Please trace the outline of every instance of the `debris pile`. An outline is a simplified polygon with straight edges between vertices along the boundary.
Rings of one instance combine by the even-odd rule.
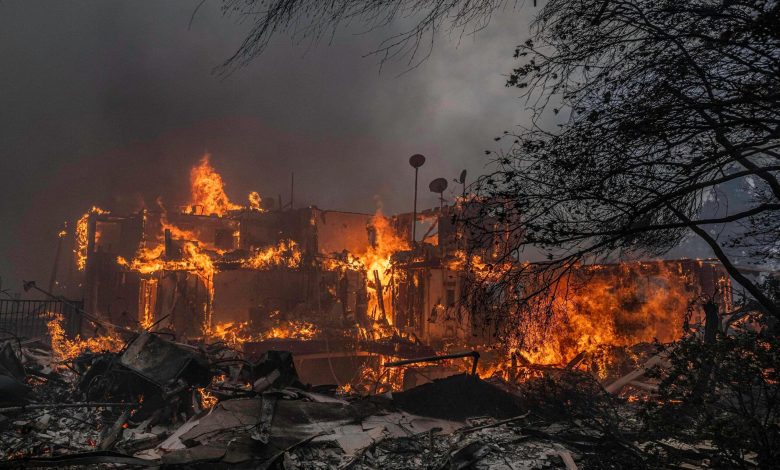
[[[583,452],[559,437],[549,422],[524,410],[521,394],[505,383],[491,383],[469,374],[458,374],[396,393],[362,396],[327,386],[311,387],[300,382],[291,353],[269,350],[255,362],[223,344],[195,345],[179,343],[165,333],[144,331],[133,336],[119,352],[88,350],[59,364],[45,344],[8,339],[0,348],[0,385],[3,391],[0,412],[0,454],[5,466],[38,466],[93,465],[109,462],[134,466],[240,464],[256,468],[427,468],[433,462],[445,468],[464,468],[478,461],[489,467],[508,458],[523,468],[551,468],[576,464]]]
[[[399,391],[362,395],[334,386],[310,386],[301,381],[291,352],[268,350],[254,361],[223,343],[185,345],[167,333],[143,331],[132,336],[118,352],[87,350],[65,361],[58,361],[45,344],[13,338],[0,342],[0,467],[118,465],[141,467],[176,466],[203,468],[212,466],[286,469],[463,469],[640,468],[672,456],[692,468],[707,468],[716,453],[708,442],[688,443],[647,433],[641,413],[646,402],[658,401],[659,372],[680,366],[680,349],[648,350],[633,359],[634,366],[602,382],[581,367],[527,367],[533,373],[522,380],[509,382],[497,375],[485,380],[476,375],[478,353],[467,352],[384,363],[388,368],[453,358],[473,357],[472,369]]]

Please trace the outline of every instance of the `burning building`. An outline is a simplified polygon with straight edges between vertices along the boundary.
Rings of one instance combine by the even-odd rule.
[[[499,231],[488,241],[471,236],[453,222],[463,212],[472,210],[476,200],[459,200],[456,204],[414,214],[384,215],[281,206],[252,192],[246,205],[234,204],[225,193],[223,181],[205,156],[190,172],[191,198],[188,205],[170,211],[161,205],[122,216],[94,207],[77,224],[76,264],[83,274],[82,286],[85,309],[116,325],[169,330],[183,338],[219,338],[258,353],[271,349],[291,349],[299,360],[309,357],[331,360],[335,357],[375,353],[399,358],[455,348],[494,348],[507,329],[521,332],[522,342],[502,341],[503,350],[521,351],[532,363],[561,364],[602,344],[629,346],[641,342],[672,341],[681,335],[684,322],[698,321],[691,303],[701,297],[715,298],[722,309],[729,309],[728,278],[720,264],[708,261],[679,260],[580,266],[550,293],[552,309],[544,325],[516,321],[522,312],[507,313],[469,298],[473,283],[490,282],[496,271],[491,262],[508,242]],[[413,222],[428,229],[416,243],[410,242]]]

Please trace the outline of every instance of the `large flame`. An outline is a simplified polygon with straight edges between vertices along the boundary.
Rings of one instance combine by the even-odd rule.
[[[542,303],[549,299],[549,317],[528,327],[522,339],[524,344],[516,350],[532,363],[541,364],[565,364],[582,352],[591,353],[603,346],[629,346],[645,342],[670,342],[682,336],[682,323],[692,301],[692,293],[686,289],[688,281],[682,272],[673,271],[662,263],[625,263],[616,267],[586,266],[579,269],[581,279],[564,278]]]
[[[225,215],[228,211],[241,209],[242,206],[232,203],[225,192],[224,187],[225,186],[221,176],[210,164],[210,154],[205,154],[201,159],[198,165],[192,168],[190,174],[191,197],[190,202],[190,206],[201,208],[202,213],[207,215],[214,214],[221,216]]]
[[[374,233],[374,244],[369,246],[365,252],[357,254],[357,257],[365,268],[371,286],[368,304],[368,313],[376,320],[381,320],[381,311],[377,293],[379,286],[376,285],[374,273],[378,274],[382,290],[382,296],[385,312],[384,320],[392,324],[393,316],[391,310],[391,291],[387,288],[391,280],[391,257],[397,252],[411,249],[409,242],[400,236],[396,230],[391,226],[389,219],[383,216],[379,208],[370,221],[370,226]]]

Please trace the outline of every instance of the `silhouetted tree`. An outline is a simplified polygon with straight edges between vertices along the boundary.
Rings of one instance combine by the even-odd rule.
[[[750,248],[764,262],[776,262],[780,254],[780,151],[780,37],[780,3],[760,0],[679,2],[672,0],[551,0],[533,24],[533,38],[517,49],[515,56],[523,62],[509,77],[508,85],[522,89],[534,113],[537,126],[504,136],[512,140],[510,149],[494,153],[497,170],[479,180],[477,187],[484,203],[477,221],[489,217],[501,221],[500,228],[508,233],[523,232],[503,256],[510,259],[528,244],[543,248],[548,257],[544,267],[560,274],[578,262],[628,255],[662,255],[693,233],[707,244],[732,277],[769,313],[780,319],[780,307],[734,265],[731,248]],[[729,201],[722,188],[748,189],[751,197]],[[545,129],[541,123],[552,115],[567,116],[554,132]],[[527,270],[507,271],[506,282],[517,283]]]
[[[410,64],[416,59],[424,59],[430,52],[436,32],[443,28],[467,33],[475,31],[487,25],[492,14],[506,7],[517,5],[517,0],[389,0],[223,0],[223,12],[251,20],[252,28],[235,54],[226,60],[218,71],[225,73],[243,65],[263,52],[275,34],[289,34],[296,42],[317,41],[334,34],[341,25],[356,24],[368,30],[388,25],[396,21],[406,21],[410,26],[406,30],[383,41],[373,53],[384,59],[407,57]]]

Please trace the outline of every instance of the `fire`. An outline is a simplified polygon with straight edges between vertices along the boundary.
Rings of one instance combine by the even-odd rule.
[[[310,340],[316,337],[320,330],[313,323],[302,321],[289,321],[280,324],[274,327],[264,335],[264,339],[273,338],[287,338],[305,340]]]
[[[361,259],[348,252],[345,252],[341,254],[335,254],[329,257],[324,257],[320,259],[321,266],[328,271],[336,271],[343,272],[346,270],[360,270],[366,268],[361,260]]]
[[[382,215],[381,210],[377,211],[370,221],[370,226],[374,233],[374,242],[366,252],[356,255],[365,268],[370,284],[375,287],[371,290],[368,305],[368,313],[376,320],[382,320],[382,314],[377,293],[378,286],[375,278],[378,277],[382,288],[382,297],[385,313],[384,320],[392,324],[393,318],[391,307],[391,290],[386,288],[392,280],[391,269],[391,258],[393,254],[410,249],[409,242],[398,235],[390,224],[388,219]]]
[[[141,327],[147,330],[154,324],[154,306],[157,295],[158,279],[151,278],[142,280],[139,292],[140,298],[140,305],[142,305],[142,309],[140,323]]]
[[[124,341],[117,337],[113,336],[97,336],[81,340],[79,336],[72,340],[66,337],[62,325],[63,317],[59,314],[54,314],[52,319],[47,324],[49,335],[51,339],[52,351],[52,358],[53,362],[61,362],[73,359],[86,351],[91,351],[95,352],[106,351],[116,352],[120,350],[124,347]]]
[[[237,210],[242,209],[242,206],[232,203],[225,192],[224,187],[225,186],[221,176],[210,164],[210,156],[207,152],[201,159],[199,164],[191,169],[190,175],[191,195],[190,204],[193,208],[197,207],[201,208],[203,214],[214,214],[221,216],[232,210]]]
[[[270,267],[281,266],[292,268],[296,268],[300,266],[301,262],[301,252],[297,243],[292,240],[282,240],[277,245],[262,249],[255,250],[251,257],[242,261],[240,266],[250,269],[266,269]]]
[[[403,382],[405,371],[410,366],[392,367],[383,367],[385,363],[394,361],[401,358],[379,354],[379,355],[369,357],[367,361],[361,365],[352,383],[341,385],[340,390],[344,393],[379,394],[391,391],[399,391],[403,390]]]
[[[551,316],[547,322],[530,326],[523,337],[524,344],[515,350],[531,362],[537,364],[565,364],[581,352],[594,353],[600,346],[631,346],[639,343],[652,341],[669,342],[681,337],[683,317],[691,302],[691,294],[687,291],[681,273],[672,272],[661,264],[626,263],[621,265],[619,273],[609,272],[601,266],[585,266],[583,270],[586,280],[563,282],[550,294],[552,301]],[[654,268],[658,271],[648,275]]]
[[[94,214],[98,215],[110,213],[96,206],[94,206],[79,218],[76,224],[76,247],[74,251],[76,258],[76,264],[79,271],[84,271],[86,266],[89,232],[89,222],[90,216]]]
[[[293,320],[284,322],[280,321],[270,329],[264,332],[258,333],[250,332],[251,328],[249,322],[221,322],[216,324],[211,330],[209,336],[214,340],[223,341],[229,345],[237,348],[247,342],[256,342],[274,338],[284,338],[304,340],[310,340],[315,338],[320,332],[316,325],[310,322]]]
[[[219,322],[211,328],[210,335],[213,340],[222,341],[234,347],[239,346],[252,339],[252,335],[246,331],[249,322]]]
[[[498,280],[512,268],[512,263],[507,262],[501,263],[487,263],[478,254],[468,254],[463,250],[456,250],[452,259],[447,262],[447,268],[453,271],[466,271],[473,275],[478,281],[494,281]]]
[[[182,259],[165,259],[164,253],[165,247],[162,243],[151,248],[144,248],[140,249],[133,260],[129,262],[122,257],[117,257],[117,263],[141,274],[153,274],[162,271],[185,271],[194,272],[205,281],[212,278],[215,270],[211,257],[199,247],[197,242],[185,242],[182,247]]]
[[[262,199],[259,193],[255,191],[253,191],[248,194],[249,208],[252,210],[261,212],[265,212],[265,209],[262,208]]]
[[[165,248],[164,244],[159,244],[152,248],[141,248],[134,259],[129,262],[121,256],[117,258],[117,263],[139,273],[149,275],[164,271],[185,271],[193,273],[199,277],[204,284],[209,295],[209,303],[206,307],[203,331],[208,331],[211,326],[211,313],[210,304],[213,300],[214,288],[213,281],[216,270],[211,256],[206,252],[202,250],[197,242],[185,242],[182,247],[182,257],[178,259],[166,259],[164,255]],[[142,325],[148,320],[142,319]]]
[[[218,403],[219,399],[206,389],[202,388],[196,388],[197,392],[199,396],[201,405],[205,409],[209,409],[214,407]]]

